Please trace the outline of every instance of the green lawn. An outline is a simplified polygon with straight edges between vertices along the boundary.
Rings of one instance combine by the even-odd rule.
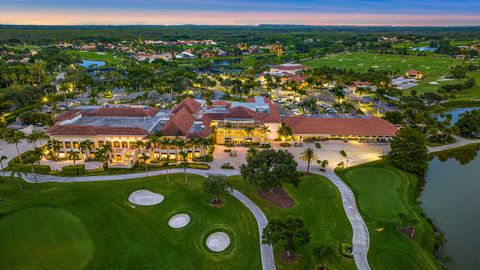
[[[303,63],[311,67],[319,67],[326,66],[343,68],[348,69],[352,69],[358,71],[365,71],[371,68],[381,70],[386,70],[398,73],[398,75],[404,75],[405,71],[410,70],[417,70],[424,73],[425,77],[415,89],[421,93],[438,89],[438,85],[429,84],[429,82],[437,81],[441,76],[450,75],[449,68],[462,63],[462,61],[454,58],[435,56],[418,56],[410,55],[406,56],[389,54],[380,54],[372,53],[356,52],[354,53],[344,53],[326,56],[327,57],[310,60]]]
[[[352,188],[362,215],[367,225],[371,239],[369,254],[369,262],[372,269],[382,270],[425,269],[441,269],[438,263],[432,254],[434,239],[433,229],[424,216],[414,197],[415,192],[418,182],[418,178],[395,168],[383,162],[372,163],[337,171],[340,177]],[[398,216],[399,212],[409,216],[415,215],[420,220],[416,226],[415,240],[411,240],[405,235],[397,230],[401,221]]]
[[[0,184],[0,194],[3,199],[0,203],[0,269],[151,269],[260,269],[261,265],[258,241],[258,229],[254,218],[247,208],[229,194],[222,207],[214,207],[209,205],[210,196],[202,191],[202,177],[189,176],[189,184],[183,184],[183,175],[173,175],[169,185],[164,176],[121,181],[114,181],[83,183],[47,183],[38,185],[23,183],[25,191],[20,193],[15,182],[8,178],[2,178]],[[163,194],[166,198],[161,204],[147,207],[138,206],[132,207],[127,198],[134,190],[146,189]],[[219,229],[228,232],[231,238],[231,245],[226,251],[216,254],[208,251],[204,244],[205,237],[213,231]],[[187,213],[191,216],[191,222],[186,228],[175,230],[167,226],[167,222],[172,215],[182,212]]]
[[[70,50],[65,51],[69,54],[78,56],[83,60],[103,61],[109,63],[107,64],[115,65],[119,64],[124,60],[119,56],[114,55],[110,52],[106,52],[88,51]]]
[[[289,215],[302,218],[312,235],[312,239],[311,243],[300,250],[301,258],[298,263],[291,265],[286,265],[280,262],[281,247],[274,247],[277,269],[314,269],[315,263],[311,252],[312,244],[316,242],[320,242],[327,237],[333,237],[338,243],[342,242],[351,243],[352,237],[352,230],[343,208],[340,195],[336,187],[327,179],[318,175],[311,175],[313,176],[303,177],[298,189],[288,184],[285,188],[291,198],[295,200],[295,204],[292,208],[286,209],[279,208],[266,201],[257,195],[258,188],[249,184],[245,183],[241,177],[231,177],[234,186],[246,195],[260,207],[264,212],[269,220],[274,217],[283,217]],[[353,259],[341,257],[339,261],[329,269],[355,269],[355,265]]]

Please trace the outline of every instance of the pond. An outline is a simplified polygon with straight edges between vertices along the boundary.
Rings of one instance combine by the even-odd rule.
[[[440,255],[452,259],[442,260],[449,270],[477,269],[480,264],[480,231],[477,226],[480,222],[480,195],[480,157],[479,153],[480,145],[467,149],[460,149],[448,154],[436,156],[430,162],[428,173],[423,193],[420,197],[421,205],[427,215],[440,230],[444,233],[446,240],[444,247],[440,250]]]
[[[79,65],[86,68],[100,67],[106,65],[106,62],[102,61],[86,60],[82,60],[82,61]]]
[[[451,123],[452,125],[456,123],[458,120],[461,114],[468,111],[476,110],[480,109],[480,107],[475,107],[471,108],[461,108],[445,112],[437,116],[437,118],[441,121],[443,121],[445,119],[445,115],[449,114],[452,115]]]

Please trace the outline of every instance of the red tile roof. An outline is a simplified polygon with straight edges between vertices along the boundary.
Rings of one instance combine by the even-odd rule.
[[[360,86],[369,86],[370,84],[369,82],[363,81],[357,81],[353,82],[353,85]]]
[[[239,106],[240,107],[236,107],[230,110],[229,118],[255,118],[256,116],[256,112],[247,108]]]
[[[420,73],[422,72],[414,70],[409,70],[405,72],[407,73],[405,74],[416,75]]]
[[[156,108],[150,107],[147,108],[129,107],[122,108],[118,107],[113,108],[100,108],[93,111],[87,111],[83,112],[84,115],[89,116],[94,116],[115,117],[151,117],[156,115],[160,110]]]
[[[67,111],[57,116],[56,115],[55,121],[62,121],[71,119],[79,115],[81,110],[73,109],[68,111]]]
[[[284,123],[291,128],[294,135],[330,135],[353,136],[394,136],[398,129],[392,124],[387,121],[380,118],[373,117],[365,118],[337,118],[307,117],[302,115],[300,116],[289,117],[284,119]]]
[[[282,70],[292,71],[293,70],[304,70],[308,69],[308,67],[298,64],[296,65],[278,65],[274,67],[275,69]]]
[[[149,134],[148,131],[141,128],[135,127],[111,127],[89,126],[67,125],[57,125],[50,128],[47,132],[50,135],[76,135],[74,136],[81,135],[79,136],[86,135],[134,135],[145,136]]]
[[[195,117],[189,112],[187,108],[181,108],[166,124],[162,129],[162,134],[165,136],[187,136],[190,129],[195,121]]]
[[[172,111],[173,115],[174,114],[178,113],[181,109],[185,108],[191,114],[196,114],[199,110],[202,104],[190,97],[187,97],[175,107]]]

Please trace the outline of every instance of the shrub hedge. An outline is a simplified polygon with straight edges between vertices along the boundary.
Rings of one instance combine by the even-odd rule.
[[[62,167],[62,174],[65,175],[83,175],[85,172],[85,166],[83,165],[69,165]]]

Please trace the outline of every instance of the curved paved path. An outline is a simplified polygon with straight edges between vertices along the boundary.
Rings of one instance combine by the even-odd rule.
[[[480,139],[469,139],[458,136],[454,136],[457,142],[450,144],[434,147],[428,147],[428,152],[431,153],[447,150],[465,146],[468,145],[478,143],[480,143]]]
[[[358,270],[370,270],[370,267],[368,263],[368,253],[370,241],[368,229],[358,210],[354,195],[349,186],[338,176],[333,171],[329,170],[322,174],[321,174],[329,179],[337,188],[340,192],[344,209],[352,227],[353,235],[352,243],[354,260]]]
[[[82,176],[80,177],[64,177],[48,175],[37,175],[27,174],[23,176],[24,180],[31,183],[58,182],[68,183],[73,182],[108,181],[133,179],[141,177],[163,175],[168,174],[166,170],[150,171],[146,174],[145,172],[139,173],[119,175]],[[259,231],[259,237],[262,267],[263,270],[276,270],[273,249],[271,245],[262,244],[262,235],[263,229],[267,226],[268,221],[265,215],[257,205],[240,192],[234,189],[231,194],[249,209],[256,219]],[[217,173],[229,176],[239,175],[239,172],[235,170],[215,171],[209,170],[187,169],[187,173],[206,177],[208,174]],[[183,169],[169,169],[168,173],[184,173]],[[10,173],[1,171],[0,175],[6,176],[10,176]]]

